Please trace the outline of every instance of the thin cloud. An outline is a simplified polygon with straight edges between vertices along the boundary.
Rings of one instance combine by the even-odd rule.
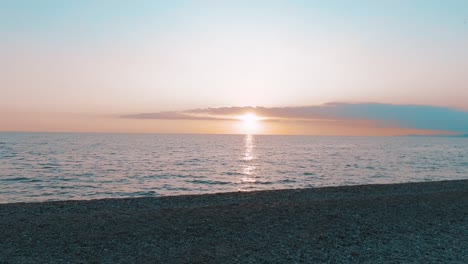
[[[224,118],[217,116],[208,116],[190,112],[182,111],[180,112],[175,111],[171,112],[167,112],[149,113],[144,113],[129,115],[122,116],[122,118],[139,119],[151,119],[172,120],[231,120],[234,118]]]

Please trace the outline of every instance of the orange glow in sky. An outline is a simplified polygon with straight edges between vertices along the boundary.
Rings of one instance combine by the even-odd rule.
[[[258,134],[263,132],[263,124],[261,123],[262,118],[258,117],[256,114],[252,113],[247,113],[238,117],[242,122],[242,123],[239,128],[239,133],[248,134]]]

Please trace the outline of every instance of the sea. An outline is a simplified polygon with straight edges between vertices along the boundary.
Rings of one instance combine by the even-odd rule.
[[[65,200],[82,200],[106,198],[143,197],[281,189],[312,188],[328,186],[399,183],[462,179],[468,179],[468,139],[452,137],[344,137],[308,136],[225,135],[136,134],[62,133],[24,133],[2,132],[0,136],[0,203],[35,202]]]

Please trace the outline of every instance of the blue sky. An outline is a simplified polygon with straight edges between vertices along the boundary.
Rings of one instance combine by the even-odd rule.
[[[454,31],[466,31],[466,26],[462,23],[467,20],[468,2],[461,0],[450,0],[446,1],[432,0],[391,1],[387,0],[377,1],[364,0],[358,1],[345,0],[317,1],[301,1],[297,0],[283,1],[191,1],[183,0],[163,1],[137,0],[132,2],[119,0],[111,1],[99,1],[85,0],[71,1],[49,0],[36,1],[14,0],[6,0],[1,3],[2,10],[1,23],[2,30],[25,31],[52,31],[58,29],[69,31],[69,27],[85,30],[96,29],[107,30],[113,28],[117,31],[122,31],[122,27],[130,23],[137,27],[154,27],[153,23],[147,24],[146,18],[161,22],[173,20],[171,13],[180,10],[184,11],[188,20],[198,17],[211,17],[216,10],[224,17],[232,16],[237,22],[247,19],[276,19],[286,18],[313,22],[320,18],[344,26],[366,28],[371,29],[382,27],[386,31],[391,30],[415,33],[411,30],[434,30],[434,27],[447,27]],[[185,21],[176,21],[177,24]]]

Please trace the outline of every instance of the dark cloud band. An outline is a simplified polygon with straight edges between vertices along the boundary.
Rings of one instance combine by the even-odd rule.
[[[342,121],[363,120],[369,120],[374,121],[384,126],[389,125],[416,129],[450,131],[464,133],[468,132],[468,112],[450,108],[433,106],[380,104],[378,103],[361,103],[357,104],[343,103],[329,103],[324,105],[311,106],[289,107],[224,107],[216,108],[196,109],[181,111],[150,113],[145,113],[123,116],[123,118],[146,119],[187,120],[235,120],[237,116],[244,114],[248,112],[253,112],[260,116],[264,117],[266,121],[314,122],[321,121],[329,121],[338,120]]]

